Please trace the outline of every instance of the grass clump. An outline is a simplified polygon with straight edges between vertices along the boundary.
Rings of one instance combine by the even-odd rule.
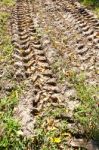
[[[90,139],[99,140],[99,115],[98,117],[99,111],[98,101],[99,102],[96,98],[95,99],[93,95],[94,95],[99,92],[99,87],[95,87],[87,85],[84,80],[84,78],[79,78],[75,77],[73,81],[75,88],[77,92],[78,99],[80,100],[80,104],[78,108],[75,109],[74,116],[77,122],[77,124],[80,123],[82,125],[84,133],[87,139]]]

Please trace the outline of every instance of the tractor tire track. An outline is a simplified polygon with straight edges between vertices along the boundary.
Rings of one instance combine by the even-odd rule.
[[[99,38],[97,37],[95,37],[91,43],[88,39],[91,35],[91,33],[89,33],[88,38],[87,38],[81,33],[80,34],[79,31],[81,32],[83,30],[81,28],[77,28],[78,27],[80,26],[80,23],[78,23],[75,19],[75,17],[73,20],[73,16],[70,11],[66,13],[65,11],[64,13],[64,8],[62,11],[62,7],[63,9],[65,5],[68,6],[66,2],[66,0],[62,5],[62,1],[61,3],[58,2],[60,1],[56,1],[55,0],[54,5],[52,1],[48,2],[45,1],[45,4],[41,2],[40,3],[38,2],[44,10],[42,10],[46,12],[41,14],[44,15],[45,19],[47,26],[49,26],[49,29],[52,28],[53,34],[54,36],[56,33],[57,41],[60,42],[57,36],[57,35],[59,36],[64,35],[64,37],[67,37],[67,42],[66,46],[64,45],[64,47],[68,47],[72,50],[73,48],[73,51],[76,56],[74,56],[78,59],[76,60],[79,65],[80,62],[79,69],[77,69],[76,65],[74,67],[79,73],[79,70],[85,71],[85,69],[88,73],[91,72],[93,73],[90,73],[91,79],[94,73],[95,78],[93,79],[97,78],[95,82],[98,83],[98,79],[97,76],[99,68],[98,57],[99,54],[98,49],[98,42]],[[76,10],[76,12],[75,13],[81,21],[81,17],[79,17],[79,15]],[[81,24],[82,26],[82,24],[86,23],[84,19],[83,20],[84,23]],[[43,27],[44,25],[44,18],[43,20]],[[90,32],[91,29],[90,30],[91,26],[88,31],[89,32]],[[61,42],[61,46],[62,45],[65,44]],[[52,22],[51,24],[47,24],[50,22]],[[96,43],[94,43],[94,41],[95,39]],[[62,6],[60,8],[59,4],[60,5]],[[52,11],[54,12],[52,15]],[[85,27],[87,28],[87,24]],[[90,78],[90,82],[91,84],[91,80]],[[49,16],[49,17],[46,16],[50,15]],[[55,25],[58,24],[58,26]],[[87,31],[85,32],[86,34],[87,32]],[[64,53],[66,53],[65,50]],[[69,8],[71,5],[70,3],[70,5]],[[48,15],[45,15],[46,14]],[[40,21],[40,18],[39,19]],[[41,22],[40,23],[41,25]],[[75,27],[76,25],[76,28]]]
[[[25,79],[29,78],[30,82],[31,80],[32,90],[30,85],[30,93],[29,92],[25,93],[20,102],[18,108],[16,108],[15,112],[19,117],[23,126],[22,128],[23,134],[28,135],[26,136],[33,135],[32,129],[33,130],[35,122],[36,122],[36,117],[38,113],[44,114],[43,110],[49,106],[51,105],[54,106],[65,106],[65,103],[63,104],[64,99],[57,85],[56,77],[55,76],[52,71],[48,61],[46,57],[46,55],[43,49],[42,45],[40,41],[40,37],[37,35],[30,12],[29,13],[30,7],[28,1],[17,1],[15,9],[13,14],[14,16],[12,27],[12,32],[13,42],[15,49],[14,55],[15,65],[16,66],[15,71],[16,69],[15,76],[19,81],[21,76],[21,79]]]

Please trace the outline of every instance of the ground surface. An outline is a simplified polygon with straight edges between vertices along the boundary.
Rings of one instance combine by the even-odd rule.
[[[16,133],[17,138],[23,136],[31,139],[33,150],[74,150],[78,149],[98,150],[99,134],[99,121],[98,117],[99,107],[99,34],[99,21],[93,13],[82,6],[78,2],[74,2],[67,0],[36,0],[32,2],[29,0],[19,0],[13,7],[9,6],[1,5],[0,12],[4,13],[8,10],[7,14],[1,14],[1,31],[3,31],[0,38],[0,58],[1,62],[0,67],[0,88],[1,110],[2,118],[7,118],[2,121],[1,127],[5,125],[5,123],[8,118],[4,116],[3,112],[13,115],[15,119],[17,118],[19,123],[21,126]],[[5,146],[6,140],[1,136],[3,141],[0,145],[3,150]],[[6,107],[7,100],[11,104],[7,103],[11,108],[11,114]],[[14,142],[21,146],[17,150],[25,149],[16,141]],[[5,126],[1,133],[2,136],[6,129]],[[6,15],[12,11],[11,17]],[[15,104],[11,103],[11,99],[15,101]],[[13,133],[10,129],[9,136]],[[10,143],[7,149],[11,149]],[[6,22],[7,17],[11,20]],[[16,99],[19,100],[16,106]],[[18,125],[14,123],[14,128]],[[11,42],[11,36],[12,38],[12,45]],[[6,42],[6,45],[2,44]],[[6,125],[9,125],[8,121]],[[10,142],[12,142],[11,138]]]

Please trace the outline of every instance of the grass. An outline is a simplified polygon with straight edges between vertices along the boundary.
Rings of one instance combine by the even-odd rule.
[[[90,86],[85,82],[86,78],[83,72],[78,75],[74,72],[71,69],[70,73],[69,71],[67,76],[66,69],[67,71],[65,62],[61,60],[57,60],[53,65],[52,67],[55,73],[57,74],[58,80],[60,83],[64,83],[65,80],[67,80],[72,84],[76,91],[77,95],[77,99],[79,99],[80,103],[79,107],[76,110],[75,108],[74,117],[75,119],[77,124],[81,124],[85,135],[87,139],[91,139],[91,138],[95,139],[99,139],[99,119],[98,115],[99,113],[99,109],[98,105],[99,101],[95,96],[92,95],[97,95],[99,91],[99,87]]]
[[[44,109],[43,111],[44,116],[42,116],[38,115],[36,120],[37,120],[35,125],[34,132],[35,133],[33,145],[34,145],[34,150],[56,150],[60,149],[60,147],[62,144],[65,149],[66,147],[66,142],[68,139],[70,135],[68,132],[67,127],[67,123],[66,119],[62,119],[61,115],[64,113],[65,115],[67,112],[66,108],[65,108],[61,106],[57,107],[53,106],[49,106],[49,107]],[[59,118],[61,119],[58,119]],[[56,122],[58,123],[55,123]]]
[[[99,19],[99,7],[97,7],[93,10],[94,12],[98,17]]]
[[[97,0],[81,0],[82,3],[89,8],[91,8],[94,13],[99,17],[99,1]]]
[[[79,123],[82,125],[83,129],[85,135],[88,140],[91,139],[98,140],[99,142],[99,116],[98,118],[99,110],[98,102],[99,102],[96,98],[95,99],[93,95],[96,95],[99,91],[99,87],[90,86],[86,84],[83,77],[81,76],[78,77],[76,76],[71,79],[73,79],[72,82],[73,83],[75,88],[77,92],[78,99],[80,100],[80,104],[78,108],[76,108],[74,114],[74,118],[75,118],[77,122],[76,121],[77,125]]]
[[[7,26],[7,22],[9,18],[9,14],[5,12],[0,12],[0,43],[1,41],[0,46],[1,51],[2,49],[0,59],[2,61],[8,58],[11,58],[12,50],[13,52],[13,47],[11,43],[11,38],[8,33]]]
[[[31,146],[28,144],[31,144],[31,139],[26,139],[28,138],[23,137],[22,131],[20,129],[21,127],[18,121],[19,120],[16,120],[13,116],[14,107],[17,105],[20,92],[22,91],[20,90],[22,89],[18,88],[17,89],[11,92],[9,96],[4,98],[0,100],[0,130],[1,128],[0,133],[0,150],[25,150],[29,148],[27,147]]]
[[[18,120],[14,119],[13,114],[14,107],[17,105],[18,101],[18,96],[20,91],[18,91],[18,89],[14,91],[9,95],[10,96],[4,98],[0,100],[0,130],[1,128],[0,135],[0,150],[23,150],[25,149],[25,145],[26,143],[25,138],[24,140],[21,134],[20,127],[20,126],[18,122]]]
[[[65,74],[67,66],[66,62],[63,62],[65,61],[61,58],[59,59],[57,59],[52,65],[53,72],[57,75],[58,81],[58,82],[63,83],[64,83],[66,79],[66,75]]]
[[[81,0],[82,3],[88,6],[96,7],[99,6],[99,4],[98,0]]]
[[[13,6],[15,2],[14,0],[1,0],[0,3],[0,5],[7,6]]]
[[[95,95],[98,95],[99,91],[99,86],[97,87],[91,86],[87,84],[86,83],[86,78],[83,72],[78,75],[74,72],[71,69],[70,73],[69,71],[67,76],[66,72],[65,74],[66,70],[61,69],[64,68],[63,64],[65,65],[65,69],[66,67],[65,63],[59,60],[57,61],[56,61],[52,67],[55,73],[57,74],[58,80],[60,83],[64,83],[65,80],[67,80],[72,84],[76,91],[77,95],[77,100],[78,98],[80,103],[79,107],[75,108],[74,114],[74,118],[76,122],[77,128],[79,128],[78,125],[80,123],[82,127],[84,135],[85,135],[86,139],[91,139],[98,140],[99,142],[99,116],[98,118],[99,110],[99,101],[96,97]],[[81,130],[80,128],[79,130]]]

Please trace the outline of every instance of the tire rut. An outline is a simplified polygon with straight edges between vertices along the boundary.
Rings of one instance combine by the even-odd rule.
[[[64,99],[57,84],[57,80],[51,69],[50,65],[47,59],[41,43],[40,38],[37,33],[33,23],[33,21],[30,10],[30,1],[17,1],[15,9],[13,10],[12,37],[12,41],[14,45],[15,49],[14,50],[15,70],[15,78],[20,81],[20,79],[23,80],[29,79],[27,80],[31,81],[32,88],[32,90],[30,85],[30,89],[30,94],[28,89],[27,95],[26,96],[26,91],[19,104],[18,108],[16,108],[16,113],[21,119],[21,124],[23,125],[22,129],[24,134],[29,135],[33,134],[32,130],[33,130],[36,119],[37,114],[39,113],[44,114],[43,110],[49,106],[65,106],[65,103],[63,103]]]
[[[45,4],[41,2],[40,5],[44,8],[45,14],[49,14],[49,18],[45,15],[42,12],[42,16],[44,15],[46,22],[47,26],[49,26],[49,29],[51,28],[53,32],[53,35],[56,36],[56,40],[59,42],[60,42],[58,37],[57,36],[57,35],[63,37],[60,35],[64,35],[64,37],[67,37],[67,42],[66,46],[64,43],[61,42],[61,46],[62,45],[64,44],[64,49],[66,48],[67,51],[68,49],[65,47],[70,47],[68,48],[74,51],[71,52],[74,53],[77,62],[74,67],[74,71],[76,69],[78,73],[81,69],[81,71],[85,71],[85,69],[88,73],[88,77],[90,71],[90,76],[91,76],[90,80],[90,84],[92,80],[92,82],[93,84],[93,78],[91,81],[91,79],[93,76],[94,75],[95,76],[94,81],[98,72],[99,68],[98,57],[99,53],[98,52],[98,42],[99,38],[95,36],[94,38],[93,34],[94,36],[94,33],[92,33],[93,38],[92,41],[88,40],[89,37],[90,39],[91,33],[89,33],[88,37],[87,37],[81,33],[82,29],[83,28],[79,28],[80,24],[73,17],[72,13],[77,15],[76,16],[80,19],[78,20],[82,21],[81,15],[79,18],[79,15],[76,10],[76,13],[75,11],[71,13],[70,11],[65,12],[63,8],[65,7],[65,10],[70,4],[69,9],[70,7],[71,11],[74,10],[70,6],[72,5],[67,2],[69,1],[62,1],[60,4],[59,1],[54,1],[56,2],[50,1],[50,3],[49,3],[45,1]],[[84,33],[90,32],[91,28],[90,26],[88,29],[89,30]],[[80,64],[78,67],[76,67],[77,63]],[[84,19],[83,20],[83,24],[86,23]],[[48,22],[54,22],[49,25]],[[95,82],[98,83],[98,77]],[[66,53],[65,49],[64,52],[64,57]],[[55,13],[51,14],[53,10],[53,12]],[[87,24],[85,26],[87,29]],[[73,68],[73,64],[71,64],[72,66]],[[58,26],[55,25],[58,24]],[[74,9],[74,4],[73,7]],[[96,32],[94,29],[93,30]],[[68,53],[67,56],[68,58]],[[62,3],[63,2],[65,3]],[[40,21],[40,18],[39,19]],[[44,23],[44,20],[43,21]],[[41,25],[41,22],[40,23]],[[97,42],[94,42],[95,41]]]

